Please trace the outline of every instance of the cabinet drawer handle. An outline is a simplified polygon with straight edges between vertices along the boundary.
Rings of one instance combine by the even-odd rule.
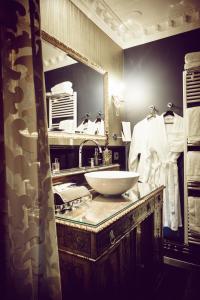
[[[115,243],[116,239],[114,233],[114,232],[112,229],[109,234],[110,238],[110,243],[113,245]]]

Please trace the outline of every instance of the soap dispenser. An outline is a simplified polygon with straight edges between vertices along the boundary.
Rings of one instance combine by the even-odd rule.
[[[99,162],[99,160],[98,162],[99,158],[98,155],[99,157],[98,148],[95,148],[94,158],[94,162],[95,166],[98,166]]]
[[[108,143],[109,145],[108,138],[108,132],[106,132],[106,137],[105,148],[103,152],[103,165],[108,165],[112,164],[112,151],[108,149]]]

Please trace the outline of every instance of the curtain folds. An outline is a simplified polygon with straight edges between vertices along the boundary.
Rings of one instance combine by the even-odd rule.
[[[47,130],[46,110],[44,94],[43,73],[40,32],[40,19],[39,0],[19,0],[17,1],[2,1],[0,9],[0,45],[1,49],[0,64],[1,71],[0,80],[0,151],[1,155],[0,170],[1,189],[0,198],[0,231],[1,237],[0,241],[1,285],[4,286],[5,299],[45,299],[60,300],[61,296],[60,277],[53,198],[51,183],[50,165]]]

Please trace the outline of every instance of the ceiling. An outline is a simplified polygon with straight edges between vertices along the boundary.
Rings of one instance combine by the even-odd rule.
[[[200,28],[200,0],[71,0],[78,8],[102,30],[116,43],[122,48],[124,49],[149,42],[184,32],[198,28]]]

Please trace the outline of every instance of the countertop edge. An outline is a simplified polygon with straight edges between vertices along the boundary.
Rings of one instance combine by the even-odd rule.
[[[98,233],[119,219],[127,214],[131,211],[140,206],[150,198],[154,196],[163,190],[165,188],[162,184],[162,186],[158,187],[153,191],[139,200],[137,201],[133,205],[122,211],[108,220],[103,223],[97,227],[94,227],[76,223],[75,222],[71,222],[66,220],[56,219],[56,223],[79,229],[89,232],[96,233]]]

